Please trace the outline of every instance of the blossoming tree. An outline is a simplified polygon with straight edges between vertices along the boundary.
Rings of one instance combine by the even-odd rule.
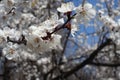
[[[57,1],[51,0],[1,0],[0,5],[1,8],[0,13],[0,44],[1,48],[0,59],[0,75],[2,80],[81,80],[79,79],[86,80],[94,80],[98,79],[103,80],[103,79],[107,80],[111,80],[120,79],[120,74],[119,70],[120,62],[120,53],[119,49],[120,45],[120,35],[119,37],[120,31],[120,7],[115,0],[97,0],[95,5],[86,0],[82,0],[82,2],[76,7],[73,2],[62,3],[61,0],[55,0]]]

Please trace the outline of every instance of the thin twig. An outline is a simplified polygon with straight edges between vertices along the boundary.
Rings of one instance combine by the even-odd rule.
[[[82,2],[82,6],[83,8],[86,0],[83,0]]]
[[[108,11],[108,15],[111,16],[112,16],[112,8],[109,6],[112,5],[107,3],[109,2],[105,0],[106,7]]]
[[[71,31],[69,29],[69,31],[66,38],[63,49],[62,54],[60,58],[59,64],[60,64],[63,58],[63,56],[66,50],[67,44],[69,39],[68,39],[70,35]]]

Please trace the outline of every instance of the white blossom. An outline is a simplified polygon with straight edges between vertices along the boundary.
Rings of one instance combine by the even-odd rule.
[[[67,2],[69,3],[62,3],[61,7],[58,7],[57,10],[62,13],[65,13],[73,11],[75,8],[74,4],[71,2]]]
[[[41,65],[45,64],[50,63],[50,58],[48,58],[44,57],[46,58],[42,58],[38,60],[37,59],[37,64],[40,65]]]
[[[40,24],[40,26],[34,26],[34,25],[29,27],[28,31],[25,33],[26,38],[27,42],[27,47],[28,47],[34,51],[39,52],[49,51],[53,49],[62,49],[61,42],[61,35],[55,34],[51,34],[51,35],[50,39],[43,40],[45,39],[42,38],[48,36],[48,34],[46,34],[51,32],[56,28],[54,27],[58,27],[56,26],[63,24],[58,20],[59,21],[55,21],[51,20],[53,21],[48,20]]]
[[[6,40],[7,42],[7,37],[9,36],[11,38],[15,38],[17,40],[20,38],[21,34],[22,33],[14,29],[11,29],[7,27],[5,27],[2,31],[0,28],[0,34],[1,32],[0,37]]]
[[[3,53],[5,57],[9,60],[13,60],[17,61],[17,59],[19,56],[19,49],[18,51],[19,47],[17,44],[12,45],[14,44],[11,43],[9,44],[3,49]]]
[[[118,25],[111,17],[104,15],[106,16],[101,16],[100,19],[102,21],[104,25],[111,29],[113,29],[113,28],[118,26]]]
[[[74,38],[76,32],[79,30],[78,26],[79,26],[76,19],[72,19],[71,24],[71,33]]]
[[[78,22],[82,23],[86,23],[85,24],[90,21],[90,20],[96,16],[96,11],[93,7],[92,4],[88,3],[85,3],[84,6],[81,5],[76,8],[76,13],[78,14],[74,17],[76,18]]]
[[[118,26],[120,29],[120,19],[118,19],[117,24],[118,22]]]
[[[13,68],[10,68],[10,76],[13,72],[16,75],[12,75],[16,78],[11,80],[15,80],[22,76],[25,80],[43,80],[43,74],[47,73],[46,78],[47,79],[53,79],[57,77],[59,77],[59,72],[62,72],[55,68],[57,67],[64,71],[63,72],[63,73],[70,70],[77,65],[76,64],[76,63],[80,63],[83,58],[86,59],[92,54],[88,53],[93,53],[99,46],[101,42],[102,41],[98,41],[98,39],[102,39],[102,36],[104,38],[103,43],[106,41],[103,35],[105,33],[104,31],[108,30],[109,34],[105,36],[106,38],[106,36],[111,39],[115,43],[116,43],[117,50],[120,45],[120,21],[119,17],[120,17],[119,5],[114,8],[110,7],[116,5],[113,0],[112,1],[108,0],[100,0],[94,2],[99,2],[94,5],[85,1],[84,5],[82,4],[77,7],[74,6],[73,2],[62,3],[60,7],[58,7],[56,11],[54,5],[55,3],[55,7],[60,5],[59,0],[1,0],[0,3],[0,52],[2,47],[3,56],[0,55],[0,63],[2,62],[1,59],[2,57],[4,57],[11,61],[13,61],[13,65],[15,63],[17,67]],[[101,60],[111,61],[114,55],[113,51],[111,51],[111,49],[115,46],[111,47],[110,46],[111,44],[103,48],[102,50],[96,59],[99,61],[99,56]],[[108,15],[109,11],[103,3],[103,2],[110,2],[108,1],[112,2],[110,4],[108,3],[108,7],[112,8],[111,9],[112,16]],[[73,37],[66,38],[67,36],[66,32],[67,30],[71,30],[71,34]],[[109,47],[110,49],[110,54],[105,54],[105,57],[103,52],[109,50]],[[93,71],[98,74],[97,78],[102,76],[95,70]],[[63,13],[59,15],[55,13],[54,12],[58,12]],[[105,30],[101,30],[101,26],[105,27]],[[85,74],[86,72],[86,68],[81,70],[82,71],[83,70]],[[60,60],[62,57],[62,63],[66,63],[65,64],[61,64]],[[120,53],[120,51],[116,51],[116,55]],[[65,43],[61,44],[61,42],[63,42],[67,43],[67,44],[67,48]],[[99,70],[106,70],[106,68],[102,68]],[[86,28],[83,27],[85,26],[84,25],[85,25],[90,26]],[[66,42],[65,38],[71,41]],[[67,13],[68,13],[68,16],[62,14]],[[77,15],[73,16],[71,16],[75,13]],[[63,37],[61,34],[62,30],[63,32]],[[76,80],[76,76],[71,76],[74,77]],[[51,1],[54,3],[51,5]],[[93,25],[87,25],[88,23]],[[87,66],[88,69],[91,66]],[[54,71],[51,72],[51,70],[54,69]],[[19,73],[21,75],[19,75],[15,73]],[[106,79],[112,79],[110,77]],[[71,48],[73,50],[68,50]],[[55,1],[58,1],[56,4]],[[98,12],[98,15],[95,14]],[[67,24],[65,21],[67,21],[68,20]],[[49,74],[49,71],[52,73]],[[63,45],[64,47],[60,46]],[[78,73],[76,74],[79,74],[79,70]],[[79,24],[85,24],[81,25]],[[73,42],[73,44],[70,43]],[[67,78],[70,79],[70,77]],[[48,16],[49,13],[49,18]],[[22,44],[25,43],[27,44]],[[65,53],[64,55],[62,54]],[[0,66],[1,69],[1,64]],[[102,78],[104,77],[103,75]]]

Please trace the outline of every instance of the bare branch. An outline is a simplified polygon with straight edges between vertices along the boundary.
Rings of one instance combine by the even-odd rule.
[[[119,67],[120,65],[120,63],[116,64],[110,63],[102,63],[90,62],[89,65],[99,66],[106,67]]]
[[[113,41],[110,39],[108,39],[102,44],[93,52],[91,54],[88,58],[81,63],[79,64],[69,71],[62,74],[58,76],[51,80],[57,80],[61,78],[66,78],[71,75],[75,72],[82,68],[88,64],[92,61],[93,61],[93,60],[97,55],[99,52],[100,51],[105,47],[111,43]]]

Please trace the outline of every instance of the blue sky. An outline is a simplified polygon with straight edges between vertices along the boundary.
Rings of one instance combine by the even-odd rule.
[[[88,27],[85,27],[85,25],[82,25],[80,24],[80,30],[77,32],[79,36],[80,33],[85,33],[88,34],[88,33],[92,33],[95,32],[97,30],[94,28],[94,26],[88,26]],[[92,46],[95,45],[95,43],[97,43],[98,42],[98,40],[99,39],[98,36],[89,36],[89,38],[87,39],[87,42]],[[69,1],[72,1],[75,4],[75,6],[77,6],[82,3],[83,0],[65,0],[65,2],[69,2]],[[100,1],[100,0],[86,0],[88,2],[94,5],[93,6],[95,6],[98,1]],[[113,8],[117,7],[118,5],[117,4],[118,4],[118,0],[114,0],[115,1],[115,4]],[[73,50],[69,51],[71,52],[74,51],[75,49],[78,49],[75,46],[74,49],[72,48]],[[107,7],[105,6],[105,3],[103,3],[104,7]],[[92,20],[90,23],[92,24],[93,22]],[[95,7],[96,9],[99,9]],[[84,44],[81,44],[81,45],[84,45]],[[69,47],[68,47],[69,50]],[[76,40],[76,41],[78,41]],[[96,41],[94,42],[94,41]],[[117,3],[117,4],[116,3]],[[94,19],[93,19],[94,20]],[[69,43],[70,44],[70,43]]]
[[[92,33],[96,31],[95,28],[92,26],[85,27],[84,25],[80,25],[80,29],[78,33],[79,34],[84,32],[85,33],[88,34],[88,33]],[[69,2],[69,1],[72,1],[75,4],[75,6],[77,6],[81,4],[83,0],[65,0],[65,2]],[[93,37],[93,36],[90,36],[90,38],[88,38],[88,43],[91,43],[92,41],[94,39],[96,42],[98,41],[98,37],[96,36]],[[97,2],[99,2],[100,0],[86,0],[88,2],[94,5],[93,6],[95,6]],[[117,7],[118,5],[117,4],[118,4],[118,0],[114,0],[114,2],[115,3],[113,8]],[[105,3],[103,3],[104,7],[106,7]],[[90,24],[93,24],[93,21],[90,22]],[[94,44],[91,44],[92,47]],[[97,7],[94,8],[99,9]],[[92,39],[92,38],[94,38]],[[117,3],[117,4],[116,3]],[[93,20],[94,20],[94,19]]]
[[[81,25],[80,23],[80,27],[79,25],[80,29],[77,33],[78,36],[79,34],[84,32],[84,33],[88,34],[89,33],[95,32],[95,31],[94,27],[90,26],[91,27],[85,27],[85,25]],[[71,42],[68,42],[68,46],[67,49],[68,55],[72,54],[70,55],[74,54],[74,51],[77,51],[75,50],[79,48],[76,46],[72,47],[72,50],[70,46],[71,44]],[[89,39],[88,37],[87,41],[91,46],[95,44],[92,44],[93,39],[97,41],[99,39],[96,37],[93,38],[93,36],[89,36]],[[74,2],[75,6],[77,6],[82,3],[82,0],[64,0],[67,2],[71,1]],[[97,0],[89,0],[87,1],[91,3],[94,5],[95,5],[95,1]],[[76,40],[77,43],[79,40]],[[81,44],[82,47],[84,44]],[[92,2],[94,1],[94,3]],[[84,40],[83,38],[82,40]]]
[[[65,0],[65,2],[69,2],[70,1],[75,2],[73,3],[77,6],[84,0]],[[85,0],[95,5],[98,0]]]
[[[85,28],[85,26],[80,24],[80,29],[78,33],[77,31],[78,34],[76,35],[80,35],[79,34],[84,32],[84,33],[88,34],[86,33],[91,33],[96,31],[94,27],[93,26],[89,26]],[[68,46],[66,52],[66,57],[70,58],[68,57],[72,55],[74,56],[75,51],[78,49],[77,46],[73,46],[72,48],[70,47],[71,43],[69,42],[68,41]],[[85,67],[84,66],[83,71],[91,76],[91,74],[97,75],[96,74],[96,67],[91,66],[93,67],[89,68],[91,67]],[[93,43],[92,42],[94,39],[96,44],[97,43],[99,38],[96,36],[92,37],[94,36],[89,36],[88,40],[87,40],[89,44],[93,47],[93,45],[96,45]],[[77,6],[83,1],[81,0],[64,0],[67,1],[73,1],[76,6]],[[96,2],[100,0],[85,0],[94,5],[96,5]],[[79,62],[83,61],[83,60],[87,58],[83,56],[83,58],[81,55],[81,59],[80,57]],[[118,3],[118,0],[114,0],[115,2],[115,3],[114,7],[112,8],[114,8],[118,6],[116,3]],[[93,22],[94,21],[89,22],[92,24]],[[105,4],[104,5],[103,3],[104,7],[106,7]],[[81,44],[82,46],[85,44]],[[102,23],[98,24],[101,25],[101,24]],[[77,59],[76,61],[78,61]]]
[[[80,24],[80,29],[79,32],[77,32],[79,36],[79,34],[84,32],[84,33],[92,33],[92,32],[95,32],[95,28],[93,26],[89,26],[85,29],[85,26]],[[66,55],[68,58],[70,55],[73,55],[74,56],[74,51],[78,48],[75,45],[74,48],[73,47],[71,48],[69,45],[72,44],[69,41],[68,46],[66,52],[68,54]],[[96,36],[93,37],[93,36],[91,36],[88,38],[88,40],[87,39],[88,43],[92,46],[94,45],[94,43],[92,43],[93,40],[95,40],[95,43],[97,43],[98,42],[98,37]],[[87,72],[87,73],[90,72],[89,74],[93,74],[95,72],[95,67],[92,67],[90,69],[88,68],[87,70],[86,67],[82,69],[84,69],[84,72]],[[78,6],[83,0],[65,0],[65,1],[71,1],[74,2],[75,5]],[[100,0],[85,0],[94,5],[96,5],[97,1],[100,1]],[[115,1],[114,7],[113,8],[117,7],[118,5],[117,4],[118,4],[118,0],[114,0]],[[103,3],[104,7],[107,7],[105,6],[105,3]],[[93,23],[93,21],[91,21],[91,25]],[[80,61],[82,60],[82,58],[80,58]],[[81,45],[84,45],[84,44],[81,44]],[[117,3],[117,4],[116,4]],[[98,9],[98,8],[97,8]],[[101,24],[100,25],[101,25]],[[92,73],[91,73],[92,72]]]

